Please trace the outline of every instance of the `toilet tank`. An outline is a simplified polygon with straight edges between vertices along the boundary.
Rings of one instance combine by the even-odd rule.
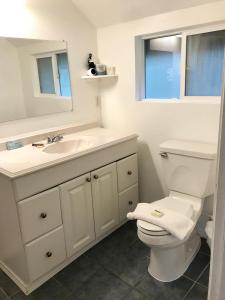
[[[210,144],[197,142],[177,140],[170,140],[160,144],[160,153],[162,162],[163,174],[165,178],[166,184],[169,190],[178,192],[201,198],[211,195],[214,191],[215,170],[217,147],[215,144]]]

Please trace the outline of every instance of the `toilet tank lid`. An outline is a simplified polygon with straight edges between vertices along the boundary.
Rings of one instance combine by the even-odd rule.
[[[217,151],[217,145],[215,144],[199,142],[183,140],[169,140],[160,144],[160,151],[162,152],[166,152],[176,154],[207,159],[216,159]]]

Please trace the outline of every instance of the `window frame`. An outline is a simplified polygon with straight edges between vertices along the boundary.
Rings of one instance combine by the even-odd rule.
[[[68,57],[68,53],[66,49],[62,49],[64,50],[61,50],[50,52],[43,53],[34,55],[33,57],[34,75],[34,97],[37,98],[49,98],[63,100],[71,100],[72,98],[71,77],[70,80],[70,84],[71,96],[61,96],[60,91],[60,84],[58,71],[57,54],[63,53],[67,53],[67,57]],[[39,76],[38,65],[38,61],[37,63],[38,58],[47,58],[51,57],[52,65],[53,77],[55,92],[54,94],[42,93],[41,92],[41,88]],[[68,68],[69,66],[69,61],[68,63]]]
[[[186,55],[187,51],[186,46],[188,36],[193,35],[210,32],[216,31],[225,30],[225,23],[221,23],[212,25],[189,28],[173,31],[173,30],[141,36],[135,36],[135,51],[136,71],[135,69],[136,77],[136,100],[144,102],[177,103],[186,103],[184,102],[193,103],[204,103],[202,102],[210,103],[220,103],[221,96],[185,96],[186,74]],[[157,99],[151,98],[145,98],[145,62],[144,41],[148,39],[160,38],[170,36],[174,36],[176,35],[181,35],[181,49],[180,72],[180,98]]]

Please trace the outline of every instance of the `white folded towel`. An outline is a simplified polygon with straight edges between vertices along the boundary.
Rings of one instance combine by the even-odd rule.
[[[169,209],[167,204],[165,206],[165,200],[167,199],[163,199],[152,203],[139,203],[134,211],[127,214],[127,218],[133,220],[133,219],[142,220],[153,224],[161,227],[166,230],[180,240],[184,240],[190,235],[193,230],[195,226],[195,222],[190,218],[193,214],[193,209],[192,205],[188,203],[190,209],[189,210],[188,216],[184,215],[181,211],[177,211]],[[190,215],[190,210],[192,212]]]

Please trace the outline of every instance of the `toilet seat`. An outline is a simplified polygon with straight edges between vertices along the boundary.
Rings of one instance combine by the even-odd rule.
[[[151,223],[145,222],[147,221],[138,220],[137,222],[137,226],[140,231],[147,235],[156,236],[161,236],[170,235],[167,231],[160,227]]]
[[[194,213],[194,209],[192,201],[187,201],[187,198],[185,194],[185,200],[181,197],[177,197],[177,195],[175,196],[170,196],[154,202],[153,203],[157,204],[159,208],[165,208],[179,212],[179,213],[184,215],[189,218],[193,218]],[[139,230],[143,233],[150,236],[159,236],[159,237],[171,235],[168,231],[162,228],[161,227],[145,221],[139,220],[137,222],[138,231]]]

